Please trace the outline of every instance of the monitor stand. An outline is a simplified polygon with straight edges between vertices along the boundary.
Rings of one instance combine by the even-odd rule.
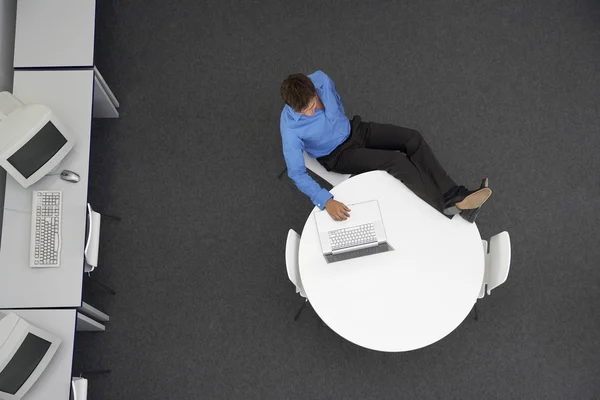
[[[23,104],[13,95],[9,92],[5,91],[0,93],[0,119],[2,115],[6,116],[19,107]]]
[[[53,169],[48,172],[45,176],[58,175],[60,174],[60,172],[58,173],[56,172],[60,169],[61,163],[59,162]]]

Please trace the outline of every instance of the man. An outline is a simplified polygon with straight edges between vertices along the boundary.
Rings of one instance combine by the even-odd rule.
[[[316,206],[327,211],[334,220],[344,220],[350,217],[350,208],[334,199],[332,194],[318,185],[307,173],[303,156],[305,150],[309,156],[317,159],[327,170],[345,174],[357,174],[374,170],[383,170],[400,180],[414,193],[437,210],[449,216],[457,213],[470,222],[474,222],[482,204],[490,197],[491,193],[485,178],[478,190],[472,191],[463,186],[457,186],[438,162],[429,146],[418,131],[387,124],[362,122],[359,116],[355,116],[350,122],[344,113],[344,107],[332,81],[323,71],[317,71],[310,75],[292,74],[281,85],[281,97],[286,104],[281,112],[280,125],[284,154],[289,176],[300,190],[307,195]]]

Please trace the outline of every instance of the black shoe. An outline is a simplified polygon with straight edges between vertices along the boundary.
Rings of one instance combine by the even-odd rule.
[[[492,192],[488,187],[488,180],[486,177],[482,182],[481,186],[479,189],[472,191],[463,186],[458,187],[453,195],[452,195],[446,200],[445,205],[444,214],[449,215],[453,215],[467,211],[478,209],[491,196]]]

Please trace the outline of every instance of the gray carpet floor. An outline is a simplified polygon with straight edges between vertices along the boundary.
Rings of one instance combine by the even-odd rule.
[[[121,103],[121,119],[96,121],[93,126],[90,200],[99,210],[124,217],[121,223],[104,223],[99,268],[94,276],[118,290],[114,297],[87,286],[85,297],[112,316],[106,333],[78,335],[75,370],[111,368],[112,375],[90,380],[90,399],[559,399],[600,399],[600,247],[597,242],[600,232],[600,107],[600,4],[589,0],[374,2],[352,1],[191,1],[151,3],[140,0],[98,1],[96,63]],[[333,78],[349,115],[416,128],[424,134],[444,166],[457,181],[473,186],[487,175],[495,192],[477,221],[484,239],[505,229],[511,233],[513,256],[509,281],[479,303],[480,321],[467,318],[453,333],[430,347],[407,353],[385,354],[357,347],[321,325],[310,309],[295,323],[291,320],[301,302],[285,272],[284,249],[288,228],[300,231],[313,204],[288,181],[275,178],[284,165],[279,131],[280,83],[291,72],[311,72],[320,68]]]

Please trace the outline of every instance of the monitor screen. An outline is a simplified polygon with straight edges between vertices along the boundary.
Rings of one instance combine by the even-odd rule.
[[[23,177],[28,178],[49,161],[68,141],[50,121],[44,127],[23,146],[12,155],[7,160]]]
[[[0,392],[2,392],[14,395],[28,379],[43,358],[50,347],[51,343],[39,337],[29,333],[5,368],[0,373]]]

